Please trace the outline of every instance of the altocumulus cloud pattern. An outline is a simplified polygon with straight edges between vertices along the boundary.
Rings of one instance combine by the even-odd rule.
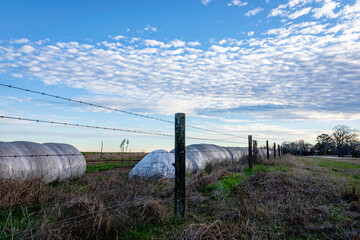
[[[313,1],[305,0],[294,0],[270,10],[268,18],[281,17],[284,23],[283,27],[270,29],[241,40],[230,38],[225,38],[218,41],[200,42],[196,41],[188,42],[177,39],[165,41],[138,37],[116,36],[106,41],[89,44],[77,42],[53,42],[49,39],[33,42],[25,38],[3,41],[0,45],[0,73],[11,74],[18,78],[28,77],[41,80],[47,84],[63,84],[71,87],[83,88],[97,94],[92,101],[123,104],[129,107],[142,105],[146,110],[164,114],[171,114],[175,111],[206,115],[211,115],[215,110],[217,114],[224,112],[246,112],[260,118],[301,119],[359,119],[359,101],[357,97],[360,93],[360,29],[359,25],[360,13],[360,1],[356,1],[353,5],[342,5],[333,1],[319,1],[323,4],[317,8],[307,5]],[[294,23],[293,21],[305,15],[310,15],[308,21]],[[247,15],[252,16],[264,10],[256,9]],[[115,94],[110,97],[104,94]],[[212,1],[206,1],[208,6]]]

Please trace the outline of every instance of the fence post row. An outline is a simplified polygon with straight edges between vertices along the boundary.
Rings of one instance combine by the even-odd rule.
[[[276,143],[274,143],[274,158],[276,158]]]
[[[269,153],[269,147],[268,140],[266,140],[266,144],[267,156],[267,160],[271,159],[270,158]]]
[[[248,158],[249,170],[252,170],[253,157],[252,150],[253,150],[252,143],[252,135],[248,135],[248,147],[249,151]]]
[[[175,194],[175,219],[177,220],[184,221],[185,211],[185,113],[176,113],[175,116],[175,190],[174,188]]]

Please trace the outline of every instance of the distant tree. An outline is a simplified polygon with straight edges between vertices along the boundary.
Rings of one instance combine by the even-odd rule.
[[[331,153],[335,146],[335,142],[333,138],[329,135],[324,133],[316,137],[317,144],[316,142],[315,148],[318,152],[322,153],[326,156],[329,151]]]
[[[356,139],[358,135],[358,131],[356,129],[352,129],[348,126],[344,125],[339,125],[335,126],[333,130],[334,130],[333,135],[336,145],[338,156],[344,156],[345,152],[350,155],[350,148],[351,142],[355,140]]]
[[[283,142],[283,144],[282,145],[285,152],[290,154],[303,156],[304,155],[310,155],[314,154],[314,147],[313,145],[309,143],[305,143],[305,141],[303,140],[298,140],[300,141],[290,142]]]
[[[129,139],[123,139],[123,140],[119,146],[121,155],[121,159],[124,159],[125,153],[127,153],[129,143]]]
[[[353,154],[350,154],[354,157],[359,157],[360,155],[360,140],[358,139],[354,139],[349,142],[349,148],[351,153]]]

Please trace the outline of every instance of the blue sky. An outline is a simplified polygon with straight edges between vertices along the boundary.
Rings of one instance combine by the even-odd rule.
[[[239,139],[188,128],[187,135],[237,143],[216,142],[220,145],[245,146],[248,133],[261,142],[267,139],[278,142],[303,139],[313,143],[317,135],[330,132],[336,124],[345,124],[355,128],[360,128],[360,1],[316,0],[262,1],[217,0],[166,1],[5,1],[0,1],[0,83],[17,86],[171,120],[176,112],[186,112],[188,124],[238,135]],[[0,87],[0,115],[142,130],[173,134],[173,125],[89,107],[6,88]],[[66,142],[74,145],[81,150],[98,150],[103,139],[106,151],[115,151],[123,138],[129,138],[131,150],[173,149],[173,139],[164,137],[148,136],[96,130],[53,126],[1,119],[1,141],[29,140],[40,142]],[[188,144],[202,141],[187,139]]]

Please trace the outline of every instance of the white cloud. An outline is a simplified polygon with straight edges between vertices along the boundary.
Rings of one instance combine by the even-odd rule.
[[[187,42],[187,45],[194,47],[196,46],[200,46],[202,44],[200,42],[196,41],[190,41],[192,42]]]
[[[322,17],[333,18],[337,17],[339,15],[335,13],[333,11],[341,5],[337,2],[330,0],[317,0],[323,2],[323,6],[321,8],[317,8],[313,9],[314,15],[312,16],[318,19]]]
[[[41,45],[45,43],[51,41],[49,40],[51,39],[47,38],[43,40],[39,40],[35,42],[36,44]]]
[[[250,31],[246,34],[249,36],[253,36],[254,35],[254,31]]]
[[[211,50],[217,53],[224,53],[230,50],[230,47],[223,47],[215,45],[213,45],[210,47],[210,51]]]
[[[176,48],[181,47],[185,47],[185,42],[177,39],[174,40],[169,43]]]
[[[301,16],[306,15],[310,12],[312,8],[310,7],[306,7],[308,8],[304,8],[289,15],[288,17],[293,20]]]
[[[13,75],[14,77],[22,79],[24,76],[22,74],[18,73],[12,73],[12,77]]]
[[[359,119],[360,105],[359,98],[360,60],[360,28],[358,22],[360,14],[360,5],[350,5],[338,10],[338,21],[324,19],[290,24],[268,30],[263,36],[240,39],[225,38],[213,41],[208,48],[205,43],[200,49],[200,42],[187,42],[177,39],[162,41],[151,39],[139,39],[132,41],[126,41],[122,44],[105,42],[86,45],[76,42],[52,42],[31,46],[26,43],[13,45],[6,41],[0,45],[0,68],[3,73],[19,77],[36,78],[47,84],[57,84],[74,88],[81,88],[105,97],[115,95],[125,103],[130,101],[132,104],[121,106],[128,109],[139,108],[146,112],[170,115],[177,111],[184,111],[192,115],[205,116],[234,114],[249,115],[253,119],[263,120],[274,119],[285,119],[293,121]],[[295,7],[295,12],[305,7],[299,3]]]
[[[289,8],[300,7],[304,5],[313,1],[314,0],[289,0],[288,4],[287,4]]]
[[[153,27],[149,25],[146,25],[148,26],[144,28],[145,31],[156,32],[159,30],[155,27]]]
[[[254,9],[248,11],[248,12],[245,13],[245,16],[249,17],[257,14],[264,10],[263,8],[259,7]]]
[[[285,14],[285,10],[284,10],[280,8],[275,8],[274,10],[273,8],[268,16],[269,17],[279,16],[283,16]]]
[[[117,41],[121,39],[125,39],[126,37],[122,35],[113,36],[109,35],[110,38]]]
[[[225,39],[223,39],[219,41],[219,44],[222,45],[227,43],[227,40]]]
[[[166,44],[160,41],[150,39],[147,39],[143,40],[145,45],[147,46],[151,46],[154,47],[158,46],[162,48],[167,48],[171,47],[171,44]]]
[[[25,45],[21,47],[21,52],[27,53],[31,53],[31,52],[35,51],[35,48],[30,45]]]
[[[207,3],[209,3],[213,0],[201,0],[201,3],[206,6],[209,4]]]
[[[240,0],[232,0],[231,2],[226,5],[231,6],[236,6],[240,7],[245,6],[249,3],[248,2],[244,2]]]
[[[30,42],[29,41],[29,39],[25,38],[21,38],[19,39],[14,39],[10,40],[10,44],[22,44]]]

